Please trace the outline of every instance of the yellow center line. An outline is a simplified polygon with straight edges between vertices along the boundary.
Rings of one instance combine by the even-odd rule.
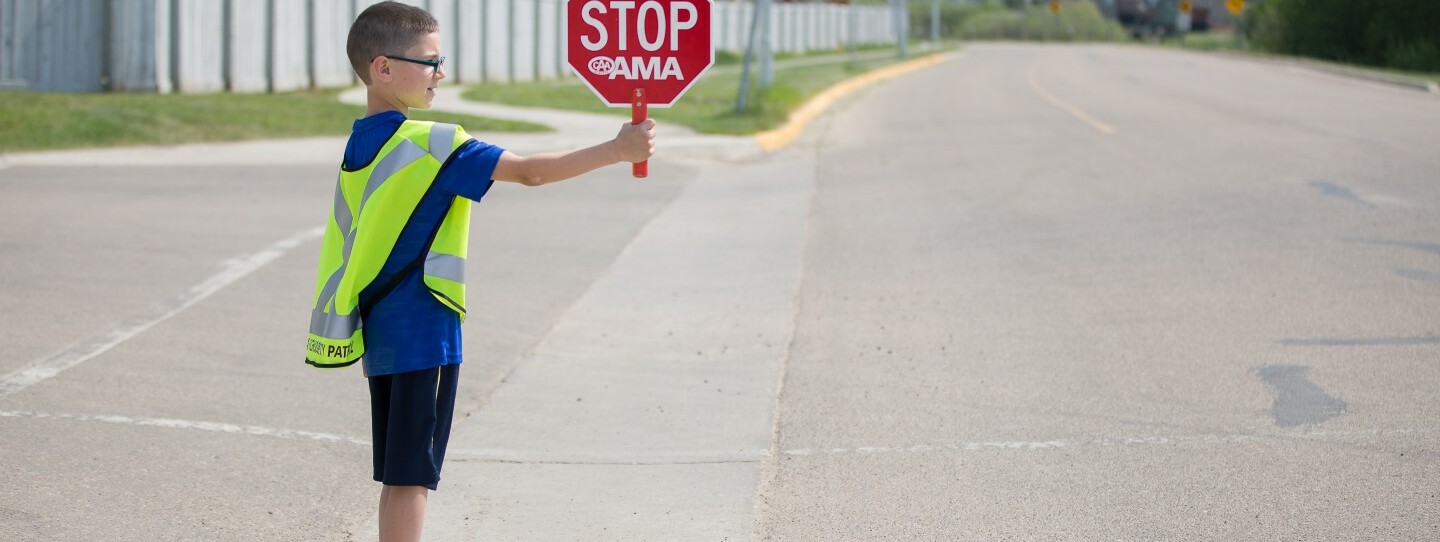
[[[1038,64],[1038,60],[1030,66],[1028,73],[1028,79],[1031,89],[1039,96],[1054,106],[1070,114],[1100,132],[1112,136],[1116,131],[1113,127],[1095,118],[1079,108],[1064,101],[1046,91],[1038,85],[1036,75]]]

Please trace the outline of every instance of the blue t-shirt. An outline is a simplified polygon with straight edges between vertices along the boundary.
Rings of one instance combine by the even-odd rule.
[[[455,151],[411,216],[379,274],[360,295],[360,307],[369,309],[363,320],[366,352],[362,360],[367,377],[421,370],[462,363],[462,341],[459,315],[439,302],[423,284],[423,266],[409,266],[427,252],[431,234],[445,217],[455,197],[462,197],[475,201],[481,200],[493,183],[492,176],[503,149],[471,139]],[[391,111],[356,120],[345,151],[344,167],[348,169],[362,168],[370,163],[406,119],[402,113]],[[381,299],[374,299],[381,289],[398,277],[399,283]]]

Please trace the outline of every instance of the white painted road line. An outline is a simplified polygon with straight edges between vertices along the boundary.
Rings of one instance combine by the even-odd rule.
[[[841,448],[815,448],[786,450],[780,453],[790,457],[960,452],[1050,450],[1066,448],[1131,446],[1232,444],[1279,440],[1308,440],[1320,442],[1345,442],[1385,437],[1420,437],[1436,434],[1434,430],[1418,428],[1392,428],[1354,431],[1302,431],[1291,434],[1261,435],[1226,434],[1044,440],[1040,441],[990,441],[886,447],[864,446]],[[730,451],[674,451],[644,454],[577,451],[529,452],[514,449],[449,449],[446,459],[462,462],[580,465],[673,465],[760,462],[769,456],[770,451],[757,449]],[[0,418],[13,418],[107,423],[111,424],[202,431],[285,439],[343,443],[369,447],[371,440],[351,436],[289,429],[202,421],[96,414],[53,413],[29,411],[0,411]]]
[[[16,393],[87,361],[167,320],[271,262],[305,241],[320,237],[325,232],[322,226],[301,231],[278,241],[253,254],[241,256],[225,263],[225,269],[164,304],[154,313],[138,316],[112,329],[80,342],[49,357],[36,361],[9,374],[0,379],[0,399]]]
[[[141,426],[205,431],[234,434],[280,438],[345,443],[369,446],[371,441],[347,436],[306,431],[233,424],[160,418],[134,417],[114,415],[92,415],[19,411],[0,411],[0,418],[56,419],[61,420],[99,422],[121,425]]]
[[[770,455],[769,450],[755,449],[728,451],[690,451],[678,450],[654,452],[610,452],[586,450],[548,450],[468,449],[461,448],[447,450],[446,461],[532,464],[591,465],[669,465],[735,463],[756,463]]]

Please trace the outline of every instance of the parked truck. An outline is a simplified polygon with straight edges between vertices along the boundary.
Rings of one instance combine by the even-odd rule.
[[[1103,2],[1113,2],[1115,18],[1137,39],[1148,37],[1165,37],[1191,31],[1204,31],[1210,29],[1210,18],[1214,5],[1220,0],[1099,0]],[[1189,11],[1182,9],[1182,2],[1188,3]]]

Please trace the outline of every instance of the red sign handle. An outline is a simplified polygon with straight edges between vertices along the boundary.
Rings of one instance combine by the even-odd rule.
[[[648,115],[647,110],[647,101],[644,88],[636,87],[632,94],[632,123],[638,125],[647,119]],[[646,161],[632,163],[632,175],[636,178],[646,178],[648,175],[648,160]]]

